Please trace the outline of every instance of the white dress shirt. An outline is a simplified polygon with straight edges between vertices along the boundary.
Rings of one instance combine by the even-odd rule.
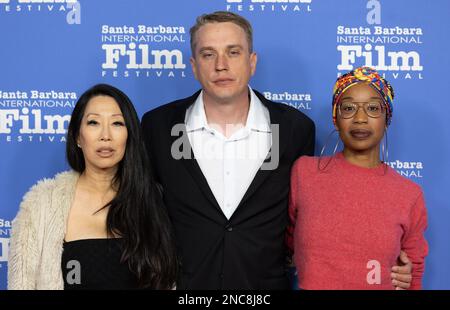
[[[227,138],[207,122],[203,100],[203,90],[199,95],[195,103],[186,110],[185,120],[187,133],[194,155],[209,186],[225,216],[229,219],[237,208],[244,195],[267,156],[272,144],[269,111],[250,88],[250,104],[246,124]]]

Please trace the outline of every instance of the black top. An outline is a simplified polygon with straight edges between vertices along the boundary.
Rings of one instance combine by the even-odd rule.
[[[121,263],[122,249],[122,238],[113,238],[111,239],[88,239],[71,241],[63,243],[62,266],[62,270],[65,290],[94,289],[136,289],[138,285],[137,279],[131,271],[126,263]]]

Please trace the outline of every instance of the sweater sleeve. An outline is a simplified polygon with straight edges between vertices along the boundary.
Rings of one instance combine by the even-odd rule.
[[[290,189],[289,196],[289,220],[287,229],[286,234],[286,245],[291,256],[294,252],[294,236],[297,214],[297,206],[296,204],[298,188],[298,173],[299,159],[294,164],[291,171]]]
[[[39,259],[37,233],[35,222],[38,216],[34,214],[35,207],[39,202],[38,186],[35,186],[30,192],[26,194],[20,206],[19,212],[13,222],[11,231],[10,246],[8,268],[8,290],[32,290],[36,288],[37,267]]]
[[[424,233],[427,227],[427,215],[422,191],[420,194],[410,212],[410,223],[402,242],[402,250],[406,252],[413,266],[412,273],[412,282],[410,288],[412,290],[418,290],[422,288],[422,281],[425,265],[425,258],[428,253],[428,244],[425,238]]]

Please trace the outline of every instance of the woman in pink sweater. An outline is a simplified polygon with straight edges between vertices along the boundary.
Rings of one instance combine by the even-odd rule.
[[[303,289],[394,289],[391,278],[391,268],[395,265],[401,250],[406,252],[413,265],[411,289],[420,289],[424,266],[424,260],[429,248],[423,234],[427,225],[425,204],[421,187],[401,176],[384,162],[385,148],[380,160],[380,145],[391,119],[393,92],[392,88],[373,68],[361,67],[338,78],[334,88],[333,105],[333,119],[335,127],[344,145],[343,151],[331,157],[302,157],[295,162],[292,170],[289,208],[290,224],[287,235],[288,245],[294,252],[294,260],[298,274],[298,286]]]

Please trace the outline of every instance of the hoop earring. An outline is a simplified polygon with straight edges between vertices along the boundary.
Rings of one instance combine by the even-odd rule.
[[[387,165],[389,155],[388,148],[388,131],[386,126],[384,136],[384,140],[381,146],[382,148],[382,162],[384,165],[384,176],[387,172],[387,168],[388,164]]]
[[[321,167],[321,163],[323,156],[323,154],[329,143],[331,138],[335,133],[339,133],[339,131],[335,129],[333,129],[329,134],[324,145],[321,150],[319,157],[318,164],[318,170],[320,171],[324,171],[328,166],[335,155],[336,152],[340,142],[339,134],[337,137],[337,141],[333,150],[333,155],[331,156],[330,157],[327,162],[323,168]]]

